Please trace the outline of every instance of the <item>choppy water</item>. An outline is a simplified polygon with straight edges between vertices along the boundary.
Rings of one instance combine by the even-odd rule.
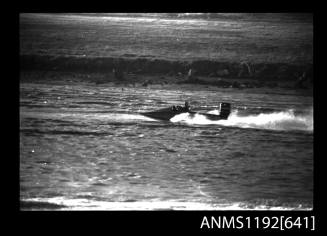
[[[229,89],[221,92],[209,91],[188,91],[135,88],[121,88],[83,83],[70,83],[20,83],[20,196],[23,209],[57,209],[132,210],[165,209],[190,210],[197,209],[218,209],[222,210],[237,209],[311,209],[313,204],[313,118],[312,97],[276,94],[252,93]],[[190,118],[186,112],[172,118],[171,122],[158,121],[141,116],[138,112],[154,110],[172,105],[182,104],[186,98],[191,100],[195,110],[217,113],[218,102],[232,102],[233,112],[227,121],[210,121],[200,115]]]

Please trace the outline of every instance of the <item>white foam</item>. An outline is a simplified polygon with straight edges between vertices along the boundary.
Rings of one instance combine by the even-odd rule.
[[[188,124],[195,124],[210,125],[214,124],[226,126],[232,126],[244,128],[253,128],[275,130],[296,130],[313,131],[313,110],[309,111],[307,114],[301,115],[295,115],[292,109],[280,112],[266,113],[261,113],[256,115],[240,116],[237,111],[231,113],[227,120],[222,120],[214,121],[207,119],[205,115],[196,114],[192,116],[188,113],[184,113],[177,115],[170,120],[173,122],[184,122]],[[208,114],[219,114],[218,110],[213,110],[208,112]]]
[[[46,202],[65,206],[64,208],[60,208],[60,210],[123,210],[121,211],[128,210],[126,211],[135,210],[201,210],[286,210],[312,210],[312,208],[304,208],[300,205],[296,207],[292,207],[276,206],[272,207],[263,205],[252,206],[248,206],[245,204],[240,202],[230,203],[221,203],[217,204],[211,203],[183,201],[147,201],[125,202],[92,201],[92,200],[80,198],[78,199],[69,199],[62,197],[56,197],[52,198],[37,198],[27,199],[24,201],[42,202]]]

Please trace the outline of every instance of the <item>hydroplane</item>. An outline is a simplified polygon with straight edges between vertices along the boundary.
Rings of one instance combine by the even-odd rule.
[[[199,114],[204,116],[208,119],[213,121],[222,120],[227,120],[229,115],[231,111],[231,104],[229,103],[221,102],[219,105],[219,113],[218,115],[214,114],[204,113],[193,111],[192,111],[190,106],[188,102],[186,101],[184,106],[173,106],[149,112],[144,112],[140,113],[141,115],[155,119],[168,121],[175,116],[184,113],[188,113],[192,116],[196,115],[194,114]]]

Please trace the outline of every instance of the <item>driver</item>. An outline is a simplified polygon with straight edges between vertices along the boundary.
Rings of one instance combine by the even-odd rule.
[[[184,109],[187,111],[189,111],[191,107],[188,101],[185,101],[185,104]]]
[[[186,112],[190,111],[191,106],[190,105],[188,101],[185,101],[185,103],[184,107],[180,106],[172,106],[172,110],[175,111],[186,111]]]

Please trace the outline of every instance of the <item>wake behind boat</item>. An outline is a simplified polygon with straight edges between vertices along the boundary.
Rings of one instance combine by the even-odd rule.
[[[182,113],[188,113],[192,115],[198,114],[202,115],[211,120],[227,120],[228,117],[231,111],[231,104],[229,103],[220,103],[219,108],[219,115],[204,113],[196,112],[191,110],[188,102],[185,102],[185,106],[174,106],[157,110],[156,111],[139,113],[142,115],[152,118],[160,120],[166,120],[168,121],[173,117]]]

